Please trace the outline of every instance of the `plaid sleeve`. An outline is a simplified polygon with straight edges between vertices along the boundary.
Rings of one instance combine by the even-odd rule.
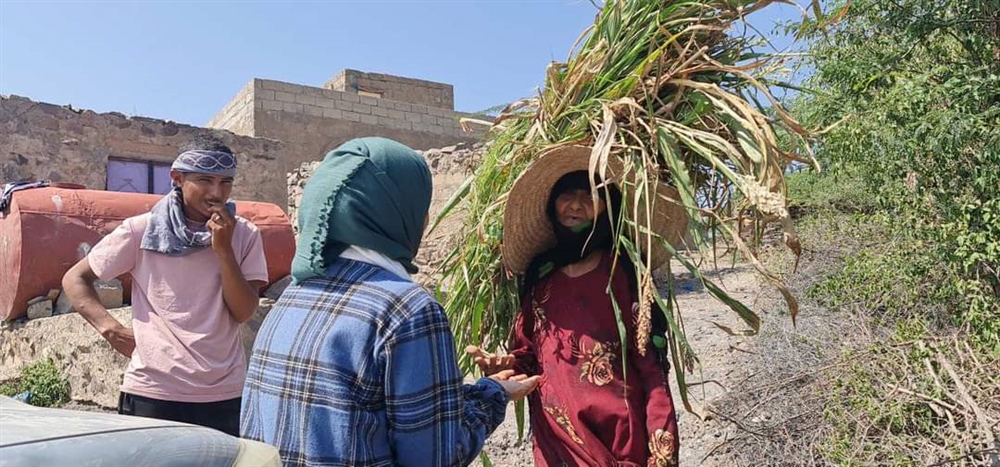
[[[434,302],[416,311],[394,329],[385,347],[387,416],[389,423],[389,434],[396,465],[421,467],[442,466],[465,466],[475,460],[486,439],[504,419],[507,397],[501,386],[492,380],[482,379],[473,385],[463,385],[452,334],[441,306]]]

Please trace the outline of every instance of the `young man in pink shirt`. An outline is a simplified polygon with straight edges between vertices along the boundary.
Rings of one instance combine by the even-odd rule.
[[[238,331],[239,324],[251,318],[257,306],[259,291],[267,282],[267,271],[260,233],[252,223],[235,215],[233,202],[228,202],[236,172],[236,159],[225,143],[203,136],[184,148],[170,169],[175,188],[156,204],[149,213],[126,219],[63,276],[63,286],[77,311],[120,353],[131,358],[121,389],[118,413],[191,423],[213,428],[238,436],[240,408],[246,365]],[[116,321],[102,305],[93,282],[112,279],[127,273],[132,276],[132,329]]]

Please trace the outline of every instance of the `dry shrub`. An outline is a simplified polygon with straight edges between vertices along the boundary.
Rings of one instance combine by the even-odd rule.
[[[973,344],[961,330],[936,317],[939,311],[911,306],[904,314],[892,309],[868,309],[863,300],[833,310],[820,305],[822,297],[806,300],[796,328],[778,319],[762,329],[750,367],[751,378],[711,409],[718,419],[733,426],[732,436],[720,442],[713,452],[725,452],[728,464],[743,465],[1000,465],[1000,356],[987,346]],[[884,245],[883,231],[857,217],[827,213],[799,224],[805,243],[813,248],[804,252],[799,269],[789,282],[793,293],[802,296],[808,290],[827,290],[830,280],[839,280],[845,261],[874,245]],[[774,268],[789,271],[794,260],[778,250],[766,249],[763,255]]]

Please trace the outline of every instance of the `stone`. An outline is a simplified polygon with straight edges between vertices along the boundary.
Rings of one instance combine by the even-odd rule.
[[[53,308],[52,301],[45,297],[39,297],[28,302],[27,316],[29,320],[51,317],[53,313]]]
[[[290,285],[292,281],[292,277],[290,275],[282,278],[275,282],[269,287],[268,287],[264,293],[264,297],[274,301],[278,300],[286,288]]]
[[[243,345],[248,364],[256,336],[264,320],[273,307],[275,301],[268,298],[260,298],[258,306],[250,320],[245,322],[240,325],[239,330],[240,338]]]
[[[73,308],[71,301],[68,295],[63,290],[57,299],[53,315],[61,315],[75,312]]]
[[[23,365],[51,356],[71,384],[71,400],[87,405],[95,405],[112,410],[117,407],[119,388],[125,370],[129,362],[127,358],[118,354],[84,318],[77,313],[45,319],[17,322],[9,329],[0,329],[0,382],[15,377]],[[131,308],[108,310],[112,317],[127,327],[131,327]]]
[[[161,134],[165,136],[174,136],[179,133],[179,128],[177,124],[173,122],[167,122],[161,129]]]
[[[103,306],[108,309],[119,308],[123,307],[123,288],[121,282],[117,279],[113,279],[109,281],[97,281],[94,285]]]
[[[54,303],[56,302],[61,293],[60,289],[51,289],[48,294],[46,298]]]
[[[114,309],[123,307],[123,288],[121,283],[117,278],[109,281],[97,281],[94,285],[100,300],[103,306],[108,309]],[[75,312],[68,294],[62,291],[55,302],[54,315],[61,315]]]

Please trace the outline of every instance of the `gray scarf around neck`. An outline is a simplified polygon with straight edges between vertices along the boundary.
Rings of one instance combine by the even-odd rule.
[[[152,208],[150,217],[140,245],[141,249],[160,253],[173,257],[184,256],[211,246],[211,231],[193,231],[188,227],[183,209],[182,193],[179,187],[175,187],[159,201]],[[235,216],[235,204],[230,200],[225,207]]]

